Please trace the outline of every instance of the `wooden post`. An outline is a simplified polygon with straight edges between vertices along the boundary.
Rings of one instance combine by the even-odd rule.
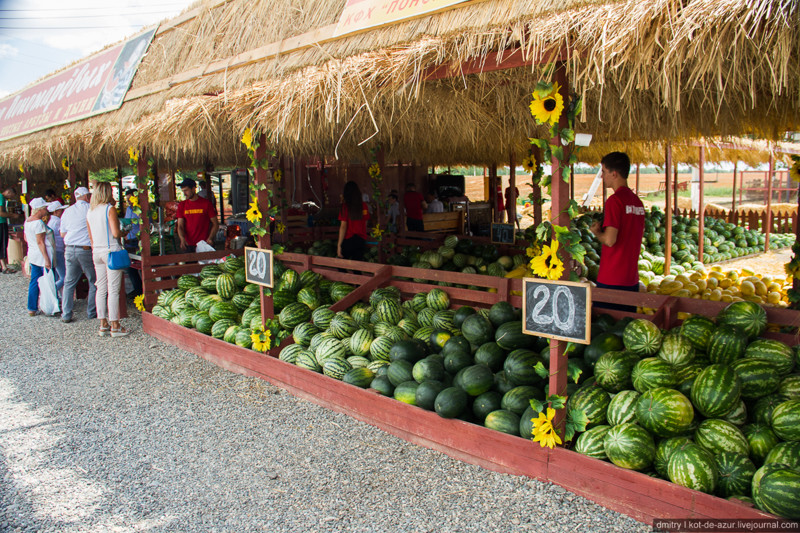
[[[665,264],[664,269],[665,275],[669,273],[671,262],[672,228],[672,184],[671,175],[673,166],[672,161],[672,151],[671,144],[667,143],[666,147],[665,162],[665,228],[666,232],[665,249]]]
[[[156,295],[154,291],[148,289],[148,282],[152,282],[151,263],[151,235],[152,227],[150,223],[150,209],[147,179],[148,174],[147,153],[145,147],[140,147],[139,152],[140,152],[137,164],[137,185],[139,204],[141,212],[140,225],[141,255],[142,270],[141,274],[144,297],[144,304],[147,310],[151,310],[156,303]],[[138,186],[141,182],[145,186]]]
[[[569,227],[569,217],[565,211],[569,203],[569,186],[563,179],[561,162],[554,158],[551,162],[552,173],[551,190],[551,223],[561,226]],[[567,377],[567,358],[563,356],[567,342],[550,340],[549,389],[551,395],[566,395]],[[566,71],[566,67],[563,62],[559,62],[556,67],[555,76],[560,88],[564,102],[569,102],[569,88]],[[572,258],[560,247],[559,255],[565,266],[561,279],[568,280],[571,269]],[[558,409],[554,421],[554,426],[561,436],[565,427],[566,414],[564,409]],[[562,129],[567,127],[566,112],[561,117],[558,128]],[[549,143],[561,147],[561,138],[557,134]],[[574,149],[574,145],[570,145],[565,151]]]
[[[256,195],[257,203],[262,214],[262,225],[268,229],[266,234],[258,238],[258,247],[264,249],[271,249],[271,235],[269,231],[270,223],[269,214],[265,208],[269,203],[269,187],[272,187],[272,180],[268,180],[268,171],[259,165],[255,170],[254,183],[259,189]],[[262,314],[262,327],[265,327],[266,319],[274,317],[273,299],[265,293],[265,287],[260,287],[260,295]],[[261,134],[259,140],[259,146],[256,151],[256,160],[262,160],[267,157],[266,144],[266,135]],[[260,190],[262,184],[268,187]]]
[[[639,195],[640,187],[640,163],[636,164],[635,186],[635,191],[637,195]]]
[[[728,222],[733,222],[734,214],[736,211],[736,192],[737,188],[736,186],[738,161],[734,162],[733,175],[732,198],[731,210]]]
[[[532,209],[533,211],[534,225],[537,226],[542,222],[542,209],[541,205],[542,195],[541,185],[532,185],[533,203]],[[535,158],[535,161],[540,162],[542,161],[542,155],[540,150],[536,149],[531,156]]]
[[[69,204],[71,205],[75,203],[74,191],[76,188],[76,183],[77,181],[75,172],[71,164],[69,169],[68,176],[69,185],[70,189],[70,199]]]
[[[743,188],[744,182],[743,184],[744,176],[744,170],[739,173],[739,181],[740,179],[739,188],[739,205],[743,204],[742,203],[742,194]]]
[[[497,163],[492,163],[489,169],[489,197],[491,218],[491,222],[497,222],[499,215],[497,211]]]
[[[765,244],[764,253],[768,252],[770,248],[770,236],[772,228],[772,212],[771,207],[772,203],[773,181],[773,177],[775,169],[775,159],[773,150],[771,146],[770,150],[769,165],[769,172],[767,178],[767,193],[766,212],[764,218],[764,223],[765,227],[763,230],[765,234]]]
[[[678,174],[678,165],[676,161],[674,164],[674,171],[673,194],[673,200],[674,204],[673,209],[673,213],[677,213],[679,205],[678,200],[679,195],[678,194],[679,187]]]
[[[570,193],[570,200],[574,200],[575,196],[575,184],[574,165],[570,165],[570,179],[569,183]]]
[[[699,262],[703,263],[704,245],[704,214],[705,210],[704,199],[704,176],[705,154],[705,150],[704,146],[699,146],[699,194],[698,215],[699,219],[698,252],[698,258]]]
[[[507,206],[505,207],[509,217],[514,217],[507,222],[513,226],[517,225],[517,220],[516,216],[517,212],[517,202],[516,185],[515,168],[516,164],[515,159],[515,155],[512,151],[510,155],[509,172],[509,197],[507,200],[511,203],[511,207]]]

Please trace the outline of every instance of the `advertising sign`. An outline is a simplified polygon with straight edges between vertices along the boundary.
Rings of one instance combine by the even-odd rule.
[[[465,0],[347,0],[345,8],[340,18],[334,35],[339,36],[369,28],[432,12],[461,3]]]

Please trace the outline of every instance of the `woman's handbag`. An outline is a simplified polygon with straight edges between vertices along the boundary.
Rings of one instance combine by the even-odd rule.
[[[107,259],[108,268],[112,270],[124,270],[130,267],[130,259],[127,250],[123,249],[116,251],[109,251]],[[110,210],[110,206],[109,205],[106,215],[108,232],[107,230],[107,245],[110,249],[110,224],[108,221],[108,214]]]

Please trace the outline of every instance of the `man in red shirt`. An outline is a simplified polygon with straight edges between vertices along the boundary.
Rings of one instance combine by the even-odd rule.
[[[196,182],[192,179],[186,178],[179,185],[186,199],[180,202],[176,213],[177,223],[177,231],[181,250],[191,253],[196,252],[196,246],[199,242],[204,241],[211,246],[219,226],[216,209],[210,201],[197,195],[196,188]]]
[[[423,195],[415,190],[415,183],[408,183],[406,187],[406,192],[404,196],[404,205],[406,213],[406,221],[408,231],[417,231],[424,232],[423,213],[428,205],[425,201]]]
[[[613,189],[614,193],[605,201],[603,226],[596,220],[590,229],[602,244],[600,265],[597,282],[597,287],[639,292],[638,263],[644,230],[645,210],[640,198],[626,185],[630,167],[630,160],[626,153],[613,152],[604,156],[601,161],[603,185]],[[627,306],[616,304],[595,304],[596,307],[636,312],[635,306]]]

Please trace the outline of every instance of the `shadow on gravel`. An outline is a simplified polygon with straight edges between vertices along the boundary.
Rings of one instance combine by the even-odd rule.
[[[31,501],[23,495],[21,490],[16,484],[6,462],[5,454],[0,453],[0,531],[22,531],[26,530],[37,531],[42,528],[40,523],[34,517],[34,510]]]

